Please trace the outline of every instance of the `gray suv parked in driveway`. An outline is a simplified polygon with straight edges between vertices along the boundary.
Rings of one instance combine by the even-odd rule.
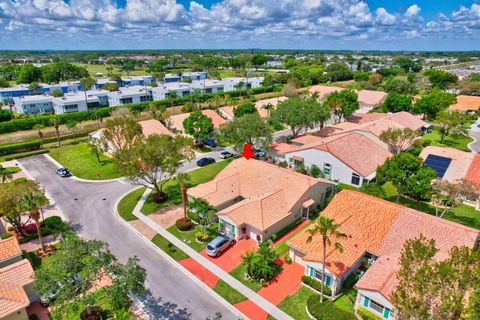
[[[206,248],[206,252],[208,255],[213,257],[218,256],[229,247],[235,244],[235,239],[229,237],[224,235],[220,235],[222,236],[218,236],[208,243]]]

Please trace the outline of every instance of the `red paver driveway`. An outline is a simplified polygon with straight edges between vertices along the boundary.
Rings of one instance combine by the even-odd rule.
[[[211,288],[214,288],[219,279],[218,277],[206,268],[204,267],[192,258],[187,258],[182,260],[178,262],[199,279]]]
[[[268,315],[268,313],[262,309],[250,300],[246,300],[246,301],[241,302],[234,305],[234,307],[238,309],[239,310],[250,319],[253,320],[266,320]]]
[[[217,257],[211,257],[206,254],[205,250],[200,251],[202,255],[208,259],[227,272],[231,271],[237,266],[241,263],[241,256],[245,253],[249,251],[255,251],[257,248],[257,244],[255,240],[249,239],[242,239],[233,246],[224,251],[221,256]]]
[[[299,264],[295,263],[287,264],[283,262],[283,270],[267,285],[258,291],[258,294],[266,299],[273,304],[277,305],[288,296],[296,292],[300,287],[301,278],[304,273],[304,267]]]

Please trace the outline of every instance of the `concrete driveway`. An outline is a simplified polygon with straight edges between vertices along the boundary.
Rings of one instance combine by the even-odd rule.
[[[108,242],[111,250],[123,263],[131,256],[137,256],[140,260],[140,264],[147,270],[147,287],[151,292],[144,300],[145,308],[151,319],[204,319],[218,312],[223,313],[223,319],[234,319],[238,318],[231,310],[221,303],[207,290],[188,277],[175,265],[157,253],[155,247],[141,238],[115,216],[115,205],[120,198],[135,187],[127,183],[118,181],[98,182],[90,182],[80,181],[70,178],[61,178],[55,174],[55,166],[44,154],[19,160],[20,164],[42,185],[68,220],[72,223],[75,229],[86,238],[101,240]]]

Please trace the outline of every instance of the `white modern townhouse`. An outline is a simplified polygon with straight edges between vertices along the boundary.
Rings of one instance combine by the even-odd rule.
[[[262,77],[230,77],[228,78],[224,78],[221,80],[224,86],[224,91],[230,91],[248,89],[260,87],[262,86],[264,78]]]
[[[16,112],[20,114],[29,115],[35,115],[47,113],[54,113],[53,102],[53,97],[48,95],[27,95],[25,96],[17,97],[13,97],[14,107]]]
[[[93,110],[100,107],[100,101],[99,97],[87,93],[86,97],[84,92],[78,92],[76,93],[68,93],[61,97],[53,98],[53,105],[55,114],[62,114],[66,113]]]
[[[207,94],[221,92],[227,91],[229,90],[225,90],[223,80],[204,79],[202,80],[192,81],[191,86],[192,90],[195,89],[199,89],[203,93]]]
[[[177,97],[183,97],[189,95],[191,92],[191,86],[189,83],[177,82],[165,82],[160,84],[156,87],[151,87],[152,96],[153,100],[161,100],[169,98],[171,92],[175,92]]]
[[[152,99],[151,91],[152,87],[138,86],[132,86],[130,87],[120,87],[118,91],[108,93],[108,100],[110,106],[119,106],[129,104],[133,104],[142,102],[151,101]]]

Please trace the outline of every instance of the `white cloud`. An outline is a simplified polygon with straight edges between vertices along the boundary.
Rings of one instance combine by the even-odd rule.
[[[406,11],[404,16],[411,17],[418,15],[421,11],[421,9],[417,4],[413,4],[415,5],[411,5]]]
[[[388,12],[385,8],[378,8],[376,11],[376,22],[381,25],[387,26],[391,26],[395,24],[396,20],[396,17]]]

